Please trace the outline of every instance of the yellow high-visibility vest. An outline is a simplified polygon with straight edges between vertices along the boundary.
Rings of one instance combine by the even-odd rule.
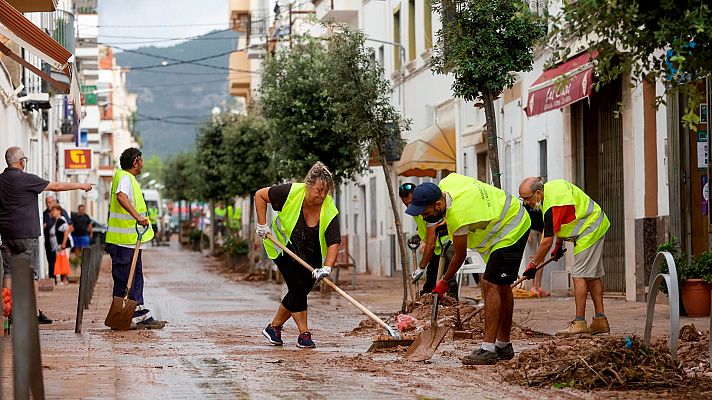
[[[574,255],[590,247],[605,235],[610,226],[610,222],[600,206],[578,187],[562,178],[544,183],[544,198],[542,204],[542,212],[546,213],[551,207],[573,205],[575,209],[575,219],[569,223],[561,225],[560,231],[554,234],[558,237],[574,243]]]
[[[142,216],[147,217],[147,207],[142,193],[140,187],[133,174],[123,170],[117,170],[113,178],[111,192],[110,208],[106,238],[106,243],[121,245],[135,245],[138,239],[138,234],[136,230],[136,221],[121,205],[118,201],[116,194],[116,190],[120,179],[124,176],[128,176],[132,184],[133,199],[132,203],[136,211]],[[142,237],[142,242],[149,242],[154,236],[153,229],[148,229]],[[141,226],[139,229],[144,230]]]
[[[306,191],[306,185],[303,183],[292,183],[287,199],[281,211],[277,213],[272,223],[271,229],[276,239],[281,243],[286,246],[301,213],[302,206]],[[321,207],[319,223],[319,238],[323,263],[325,261],[328,249],[326,243],[325,236],[325,232],[330,223],[339,213],[331,196],[327,195]],[[276,247],[268,238],[263,241],[266,252],[271,259],[276,259],[283,251]]]

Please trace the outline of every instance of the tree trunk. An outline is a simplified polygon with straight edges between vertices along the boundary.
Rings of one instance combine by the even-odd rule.
[[[484,104],[486,120],[488,149],[488,154],[492,178],[492,183],[496,188],[501,188],[501,177],[498,153],[498,143],[494,104],[495,99],[493,94],[487,91],[484,95]]]
[[[248,235],[249,250],[248,254],[249,260],[249,272],[253,273],[255,269],[255,229],[253,229],[255,216],[254,205],[254,193],[249,196],[250,200],[249,205],[249,226],[247,237]],[[266,222],[269,224],[269,221]]]
[[[209,200],[210,220],[209,243],[209,253],[211,256],[215,256],[215,246],[216,228],[215,205],[215,200]]]
[[[406,248],[403,236],[399,214],[395,196],[393,183],[391,182],[390,168],[387,162],[383,147],[380,143],[377,148],[379,155],[379,160],[383,168],[388,189],[389,197],[393,213],[397,239],[400,252],[400,257],[402,274],[403,294],[401,312],[405,312],[408,298],[407,267],[406,262],[407,264]]]

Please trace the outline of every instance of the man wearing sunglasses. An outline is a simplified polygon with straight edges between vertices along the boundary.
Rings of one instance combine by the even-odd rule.
[[[555,261],[563,257],[562,242],[567,241],[574,243],[574,262],[571,275],[574,285],[576,316],[565,329],[560,330],[555,334],[565,336],[585,333],[596,334],[611,332],[603,307],[603,288],[602,277],[605,273],[602,262],[602,253],[605,234],[610,226],[610,222],[600,206],[579,188],[566,180],[558,179],[544,183],[541,177],[529,177],[522,182],[519,188],[520,197],[524,203],[536,210],[541,209],[544,215],[544,233],[536,253],[525,271],[524,276],[533,277],[537,267],[545,258],[556,237],[556,243],[551,254]],[[589,293],[593,302],[595,315],[589,327],[585,318],[586,299]]]
[[[416,223],[417,229],[417,235],[424,244],[423,255],[418,267],[413,273],[411,277],[415,284],[425,273],[426,279],[420,294],[430,293],[435,287],[440,257],[445,256],[447,261],[450,257],[446,254],[442,255],[442,248],[441,243],[436,240],[436,228],[447,228],[442,220],[434,220],[426,221],[423,217],[418,215],[413,217]],[[405,206],[409,207],[412,201],[413,195],[416,185],[409,182],[399,186],[399,197]],[[450,239],[446,236],[441,239],[442,245],[446,245]],[[454,294],[458,293],[455,286]]]

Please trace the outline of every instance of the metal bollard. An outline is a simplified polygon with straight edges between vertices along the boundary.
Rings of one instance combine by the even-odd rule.
[[[24,253],[12,257],[9,261],[11,267],[13,310],[13,355],[14,377],[14,399],[30,399],[30,391],[34,399],[45,399],[43,380],[39,336],[37,322],[37,312],[30,254]]]
[[[89,277],[90,265],[93,251],[91,247],[82,249],[82,258],[79,290],[77,306],[77,311],[75,325],[75,333],[81,333],[81,329],[83,318],[83,312],[86,307],[87,309],[87,292],[90,276]]]
[[[655,258],[651,269],[649,285],[649,292],[644,337],[644,343],[648,346],[650,343],[655,304],[660,284],[664,281],[667,286],[669,295],[670,325],[669,349],[673,360],[677,360],[677,345],[679,333],[679,298],[678,281],[675,263],[672,256],[669,252],[659,252]],[[669,273],[665,274],[659,273],[660,265],[664,260],[667,264]],[[712,360],[712,346],[710,352],[710,357]]]

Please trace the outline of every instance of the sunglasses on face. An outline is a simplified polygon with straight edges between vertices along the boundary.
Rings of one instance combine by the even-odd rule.
[[[398,189],[399,193],[399,197],[405,197],[407,196],[414,191],[415,187],[415,184],[411,183],[405,183],[401,185],[400,185]]]

